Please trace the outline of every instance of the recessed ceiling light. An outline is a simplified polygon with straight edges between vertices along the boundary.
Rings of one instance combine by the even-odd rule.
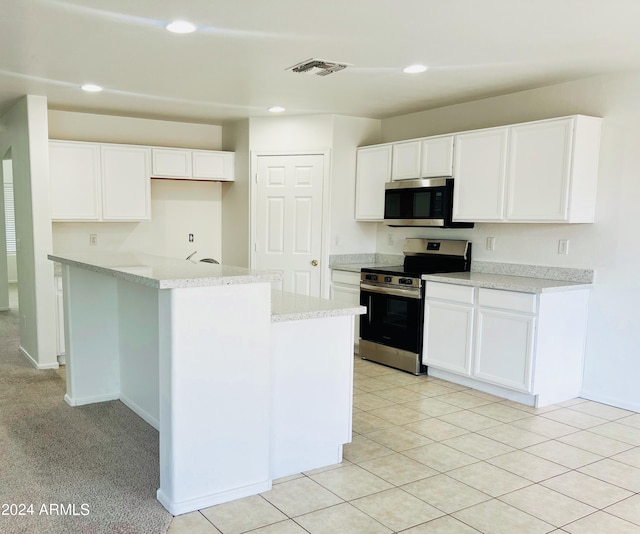
[[[87,92],[99,92],[103,90],[104,89],[100,86],[93,84],[85,84],[81,86],[81,89]]]
[[[280,106],[275,106],[271,107],[267,110],[273,113],[280,113],[285,111],[285,108]]]
[[[196,30],[196,26],[188,21],[178,20],[167,24],[166,29],[171,32],[184,34],[193,32]]]
[[[414,64],[407,67],[403,69],[403,72],[411,74],[420,73],[425,72],[428,68],[427,66],[418,64]]]

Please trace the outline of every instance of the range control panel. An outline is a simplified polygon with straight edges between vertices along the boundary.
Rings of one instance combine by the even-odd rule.
[[[417,278],[405,276],[398,276],[385,274],[369,273],[362,272],[361,275],[361,281],[377,284],[398,285],[405,287],[415,286],[416,287],[420,285],[421,280]]]

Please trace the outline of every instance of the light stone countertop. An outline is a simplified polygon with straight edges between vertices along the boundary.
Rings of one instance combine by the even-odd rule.
[[[350,315],[360,315],[366,313],[366,308],[363,306],[354,306],[336,301],[301,295],[283,291],[273,290],[271,299],[272,313],[272,322],[276,322],[322,318]]]
[[[53,261],[89,270],[129,281],[135,283],[160,289],[200,287],[219,285],[257,283],[278,281],[283,277],[280,273],[252,270],[235,266],[221,265],[176,258],[172,258],[132,252],[120,253],[85,253],[51,254],[47,257]]]
[[[346,264],[333,264],[329,267],[333,270],[338,270],[350,272],[355,272],[360,273],[362,268],[383,268],[388,267],[392,264],[384,263],[368,263],[364,264],[354,263],[350,263]],[[402,265],[402,261],[401,261],[394,265]]]
[[[440,273],[422,275],[422,280],[477,287],[531,293],[539,293],[555,291],[563,291],[581,289],[588,289],[592,287],[592,283],[572,282],[569,281],[527,277],[499,274],[472,272]]]

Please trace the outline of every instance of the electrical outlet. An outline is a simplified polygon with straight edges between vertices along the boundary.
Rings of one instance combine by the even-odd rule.
[[[89,245],[92,246],[97,246],[97,234],[90,234],[89,237]]]
[[[489,251],[495,251],[495,246],[496,238],[491,236],[486,238],[486,250]]]
[[[560,239],[558,242],[558,254],[563,255],[568,255],[569,249],[569,240],[567,239]]]
[[[387,245],[392,246],[394,245],[393,233],[388,233],[387,236]]]

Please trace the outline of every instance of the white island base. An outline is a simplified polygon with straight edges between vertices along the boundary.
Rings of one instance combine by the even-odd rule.
[[[271,273],[258,273],[208,264],[190,265],[184,275],[167,278],[148,256],[131,267],[129,262],[91,258],[71,256],[49,256],[62,264],[67,342],[67,402],[73,406],[119,399],[160,432],[160,486],[156,497],[174,516],[271,489],[272,479],[341,462],[343,444],[351,441],[353,338],[353,315],[362,312],[362,308],[350,308],[307,297],[288,297],[314,309],[288,314],[281,309],[272,311]],[[167,269],[167,260],[162,259],[162,269]],[[227,274],[224,269],[235,269],[234,274]],[[173,260],[181,270],[181,260]]]

